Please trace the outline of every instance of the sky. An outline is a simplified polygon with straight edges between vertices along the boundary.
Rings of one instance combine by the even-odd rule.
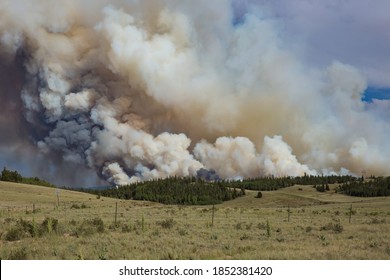
[[[286,0],[262,1],[249,1],[237,1],[238,10],[245,11],[246,7],[253,5],[261,5],[261,13],[266,17],[277,20],[286,39],[300,51],[302,56],[311,64],[321,67],[325,66],[335,59],[358,68],[367,77],[369,89],[366,94],[381,98],[390,99],[390,57],[389,53],[390,45],[390,1],[384,0],[303,0],[292,1]],[[377,94],[380,88],[381,93]]]
[[[59,0],[55,2],[42,0],[0,0],[0,153],[0,165],[18,169],[27,175],[40,176],[55,183],[75,186],[105,184],[123,184],[172,176],[197,176],[199,171],[212,171],[227,179],[273,175],[278,176],[312,174],[360,174],[364,170],[370,174],[390,174],[390,57],[388,53],[390,46],[390,1],[346,0],[275,0],[271,1],[239,0],[192,1],[166,0]]]

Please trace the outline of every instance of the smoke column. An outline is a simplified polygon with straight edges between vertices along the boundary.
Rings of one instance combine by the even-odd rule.
[[[318,69],[305,64],[283,40],[277,21],[261,16],[261,9],[249,10],[238,19],[232,1],[156,1],[108,1],[46,1],[42,0],[20,1],[0,0],[0,105],[0,156],[3,161],[22,161],[40,174],[70,184],[84,184],[83,178],[99,178],[114,184],[124,184],[138,181],[171,176],[195,176],[200,169],[214,170],[223,178],[238,178],[271,175],[279,176],[288,175],[350,173],[359,174],[364,170],[369,174],[389,175],[390,151],[389,103],[384,102],[366,104],[360,100],[367,85],[365,78],[357,69],[336,60],[325,69]]]

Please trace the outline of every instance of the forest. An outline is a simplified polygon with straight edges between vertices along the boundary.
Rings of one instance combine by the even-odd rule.
[[[53,187],[53,188],[57,187],[55,185],[48,182],[37,177],[24,177],[17,171],[8,170],[5,166],[0,175],[0,181],[4,181],[18,183],[34,185],[49,187]]]
[[[295,185],[316,185],[339,184],[349,182],[353,182],[360,179],[349,175],[338,176],[334,175],[328,176],[314,176],[305,174],[304,176],[295,177],[289,176],[281,177],[277,177],[271,176],[248,179],[233,181],[222,181],[223,184],[229,187],[236,188],[242,188],[250,190],[266,191],[270,191]]]
[[[390,196],[390,177],[376,177],[372,176],[368,178],[356,177],[351,175],[335,176],[337,175],[325,176],[321,175],[315,176],[305,174],[304,176],[296,177],[289,176],[281,177],[270,176],[237,180],[207,180],[196,177],[173,177],[135,183],[130,185],[116,186],[102,190],[90,189],[85,188],[76,190],[103,196],[124,199],[144,200],[153,201],[165,204],[197,205],[218,204],[245,195],[245,190],[266,191],[272,191],[296,185],[312,185],[317,191],[321,192],[330,191],[329,184],[336,184],[335,191],[346,195],[362,197]],[[37,177],[24,177],[17,171],[8,170],[5,166],[0,175],[0,180],[12,182],[50,187],[57,187],[48,182]]]
[[[92,192],[98,195],[123,199],[147,200],[167,204],[197,205],[218,204],[224,201],[230,200],[245,194],[245,190],[243,189],[231,188],[222,182],[209,182],[191,177],[185,177],[181,178],[173,177],[172,178],[160,179],[149,181],[141,182],[134,184],[122,186],[117,188],[115,187],[109,189]]]
[[[362,180],[358,181],[354,181],[346,182],[340,185],[336,190],[337,192],[352,196],[364,197],[385,196],[390,196],[390,177],[374,177],[370,179],[363,181]]]

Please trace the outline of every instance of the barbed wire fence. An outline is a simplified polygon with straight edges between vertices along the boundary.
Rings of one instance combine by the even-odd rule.
[[[188,224],[206,225],[210,227],[217,227],[227,225],[252,224],[264,223],[273,212],[277,212],[277,216],[273,215],[274,223],[283,223],[298,222],[302,224],[310,224],[314,222],[318,216],[327,214],[335,220],[337,219],[345,223],[362,222],[370,213],[364,213],[356,206],[352,207],[352,204],[346,204],[342,211],[338,210],[326,209],[307,208],[303,207],[293,208],[288,205],[276,208],[267,208],[219,207],[218,205],[196,206],[171,205],[157,206],[140,206],[122,205],[121,201],[99,206],[95,204],[91,206],[86,202],[81,203],[69,202],[65,202],[57,203],[57,200],[53,205],[42,203],[33,203],[15,206],[0,206],[0,217],[13,219],[26,218],[36,215],[41,217],[50,216],[57,218],[66,222],[72,220],[100,218],[108,223],[116,225],[126,223],[134,223],[138,221],[144,220],[150,223],[156,223],[165,219],[171,219],[181,221]],[[372,213],[373,216],[378,216],[378,213]],[[384,212],[382,216],[387,216]]]

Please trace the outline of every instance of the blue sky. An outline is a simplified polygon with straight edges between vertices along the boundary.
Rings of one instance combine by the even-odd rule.
[[[373,99],[381,99],[379,100],[389,99],[390,101],[390,88],[384,88],[368,87],[363,96],[362,100],[368,102],[372,102]]]

